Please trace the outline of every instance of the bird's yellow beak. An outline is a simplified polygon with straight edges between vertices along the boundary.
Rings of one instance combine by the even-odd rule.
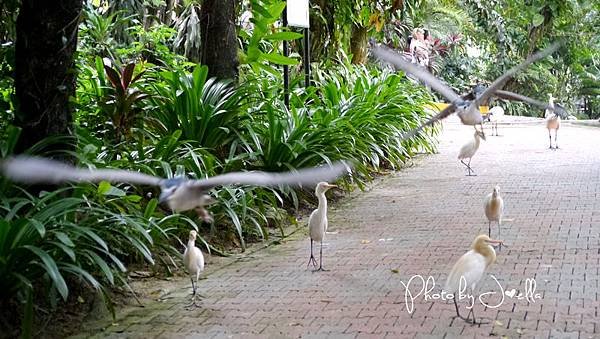
[[[488,239],[490,240],[486,240],[486,242],[493,244],[503,244],[503,241],[502,240]]]

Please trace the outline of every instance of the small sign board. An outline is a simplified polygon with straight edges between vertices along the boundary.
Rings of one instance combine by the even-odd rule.
[[[287,16],[288,26],[307,28],[309,28],[309,0],[287,0]]]

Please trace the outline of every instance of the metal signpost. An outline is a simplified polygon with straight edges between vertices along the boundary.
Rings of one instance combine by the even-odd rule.
[[[286,8],[283,14],[283,26],[285,27],[290,26],[303,28],[304,37],[303,60],[305,75],[305,87],[310,86],[310,42],[309,19],[309,0],[287,0]],[[289,106],[289,67],[284,64],[284,100],[287,108]],[[284,57],[289,55],[289,54],[287,41],[284,41],[283,48]]]

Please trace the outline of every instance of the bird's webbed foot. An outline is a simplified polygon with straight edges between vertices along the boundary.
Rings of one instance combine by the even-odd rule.
[[[485,320],[482,318],[478,323],[477,321],[473,311],[473,309],[472,307],[467,316],[467,318],[461,318],[472,325],[478,325],[487,324],[491,323],[487,320]]]
[[[313,273],[316,272],[326,272],[331,270],[324,269],[321,265],[320,267],[312,271]]]
[[[191,299],[191,301],[190,303],[186,305],[186,308],[196,307],[197,308],[202,306],[198,303],[198,301],[195,294]]]

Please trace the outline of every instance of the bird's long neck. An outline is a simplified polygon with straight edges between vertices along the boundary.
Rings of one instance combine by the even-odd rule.
[[[478,134],[476,134],[474,135],[475,143],[475,147],[478,148],[480,144],[480,139]]]
[[[322,193],[318,195],[318,209],[321,213],[322,215],[326,215],[327,209],[327,200],[325,194],[326,193]]]
[[[188,249],[196,247],[195,246],[195,240],[193,239],[189,239],[187,245],[187,247]]]
[[[476,245],[473,249],[484,257],[486,261],[486,267],[495,262],[496,258],[496,254],[494,249],[489,245],[484,243],[480,244],[476,244]]]
[[[552,119],[556,119],[558,116],[555,111],[554,98],[552,97],[550,97],[547,109],[546,110],[546,118]]]

